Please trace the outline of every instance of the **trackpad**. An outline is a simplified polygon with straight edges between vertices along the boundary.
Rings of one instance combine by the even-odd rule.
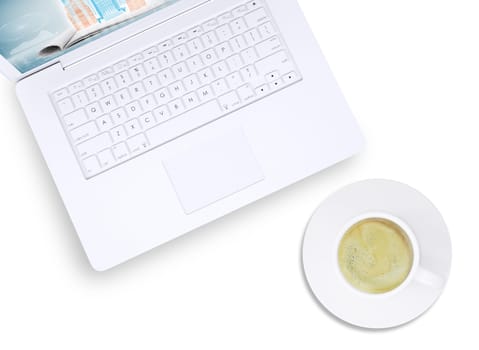
[[[242,129],[237,129],[226,133],[218,138],[196,145],[191,149],[164,162],[165,167],[185,212],[189,214],[227,197],[263,180],[264,176]]]

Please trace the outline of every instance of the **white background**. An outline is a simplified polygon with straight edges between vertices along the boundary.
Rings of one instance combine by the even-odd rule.
[[[373,0],[300,0],[301,4],[344,92],[365,133],[368,143],[367,150],[361,155],[106,273],[96,273],[90,268],[14,94],[14,85],[0,77],[0,349],[24,349],[319,349],[323,348],[390,349],[453,347],[461,343],[472,349],[479,343],[476,337],[479,287],[477,274],[479,246],[478,218],[479,86],[479,25],[477,0],[409,0],[395,1]],[[363,331],[340,323],[320,308],[306,286],[300,263],[301,240],[307,220],[321,201],[335,190],[349,183],[371,177],[391,178],[410,184],[428,196],[442,212],[451,232],[453,244],[453,264],[450,281],[441,299],[426,315],[402,328],[378,332]]]

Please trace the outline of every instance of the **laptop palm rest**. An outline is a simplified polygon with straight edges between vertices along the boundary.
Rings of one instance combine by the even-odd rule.
[[[164,165],[185,213],[190,214],[209,205],[234,194],[265,179],[251,147],[242,129],[235,129],[216,138],[193,146],[189,149],[165,161]]]

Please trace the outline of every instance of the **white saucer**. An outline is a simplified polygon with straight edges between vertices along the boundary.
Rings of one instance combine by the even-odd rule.
[[[338,191],[325,200],[315,212],[306,230],[303,245],[303,264],[306,277],[314,294],[324,307],[337,317],[348,323],[361,327],[378,329],[395,327],[406,323],[418,317],[430,308],[441,294],[448,278],[451,262],[451,243],[446,225],[441,215],[431,202],[419,192],[404,184],[386,180],[369,180],[350,185]],[[373,217],[382,216],[386,218],[394,219],[406,225],[413,234],[418,252],[417,260],[418,270],[414,270],[403,284],[391,292],[383,294],[369,294],[358,291],[346,282],[339,269],[337,261],[337,248],[342,235],[359,217]]]

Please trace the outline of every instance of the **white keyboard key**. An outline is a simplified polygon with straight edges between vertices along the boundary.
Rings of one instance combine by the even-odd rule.
[[[121,60],[123,61],[117,62],[117,63],[113,65],[113,69],[117,72],[121,72],[128,68],[129,68],[130,64],[125,60]]]
[[[140,134],[127,140],[127,144],[129,149],[132,154],[136,154],[141,152],[145,150],[149,147],[149,143],[146,138],[144,134]]]
[[[261,97],[267,95],[269,92],[269,87],[266,85],[261,85],[263,86],[259,86],[255,91],[255,92],[258,97]]]
[[[103,113],[101,109],[100,105],[98,102],[94,102],[86,107],[86,111],[88,115],[90,120],[93,120],[102,115]]]
[[[277,80],[269,84],[271,89],[274,90],[276,90],[282,88],[284,86],[284,82],[280,79]]]
[[[216,19],[212,19],[203,24],[203,29],[206,31],[212,30],[218,26],[218,23]]]
[[[225,80],[223,79],[219,79],[212,83],[212,85],[213,89],[216,96],[220,96],[220,95],[224,94],[229,91],[229,88]]]
[[[176,45],[185,43],[187,41],[188,37],[186,33],[182,33],[180,34],[179,34],[173,38],[173,43]]]
[[[55,92],[52,94],[52,98],[56,101],[58,101],[67,97],[68,97],[69,93],[67,89],[65,88],[60,90],[59,90]]]
[[[153,113],[158,123],[161,123],[170,119],[171,115],[166,105],[162,106],[161,106],[153,111]]]
[[[278,80],[280,77],[280,75],[278,71],[273,71],[265,75],[265,78],[267,82],[272,82]]]
[[[169,86],[168,88],[171,95],[174,98],[178,97],[183,95],[186,91],[181,81],[177,81]]]
[[[245,33],[244,36],[246,40],[247,45],[249,46],[253,46],[259,43],[262,39],[257,29],[255,28]]]
[[[233,52],[229,43],[230,42],[224,42],[217,46],[216,47],[216,52],[219,58],[222,59],[228,57],[233,54]]]
[[[66,115],[63,119],[65,124],[68,129],[71,129],[79,126],[85,123],[89,120],[87,115],[84,109],[80,109],[68,115]]]
[[[155,106],[156,108],[156,102],[153,96],[154,95],[147,95],[140,99],[140,103],[144,112],[145,111],[152,110]]]
[[[185,62],[181,62],[173,66],[173,72],[177,79],[182,79],[189,74],[189,70],[188,69]]]
[[[231,29],[228,24],[224,24],[216,29],[217,38],[218,37],[220,42],[228,40],[233,36]]]
[[[113,74],[114,76],[115,70],[114,71],[113,67],[108,67],[106,68],[105,68],[98,73],[100,79],[105,79],[111,77]]]
[[[102,99],[100,103],[101,103],[102,109],[105,113],[108,113],[112,111],[117,108],[117,105],[115,100],[113,96],[109,96],[103,99]]]
[[[233,72],[226,77],[226,80],[230,88],[234,89],[239,86],[243,84],[243,80],[239,72]]]
[[[132,66],[142,62],[143,60],[144,59],[142,54],[136,54],[128,58],[128,63]]]
[[[159,51],[163,53],[163,52],[168,50],[172,48],[173,46],[171,40],[166,40],[158,45]]]
[[[126,131],[123,125],[120,125],[111,130],[111,135],[113,139],[113,142],[116,143],[120,142],[126,139],[127,135]]]
[[[253,101],[255,99],[256,95],[255,93],[249,84],[239,87],[237,91],[240,98],[244,103],[248,103]]]
[[[238,55],[234,55],[232,56],[231,56],[226,60],[230,70],[238,70],[244,66],[243,62],[240,56]]]
[[[196,74],[193,74],[184,79],[183,82],[185,86],[187,91],[192,91],[197,90],[200,86],[200,84],[198,78]]]
[[[157,101],[160,105],[163,104],[167,103],[170,99],[170,95],[167,89],[165,88],[163,88],[156,92],[155,93],[155,97]]]
[[[247,4],[246,5],[248,9],[249,10],[253,10],[257,8],[261,7],[260,1],[256,0],[252,0]]]
[[[273,71],[278,71],[281,73],[291,72],[290,71],[295,68],[292,62],[284,51],[281,51],[277,53],[266,58],[256,62],[255,66],[257,70],[260,75],[265,75]]]
[[[76,93],[80,91],[84,88],[84,83],[81,81],[79,81],[74,83],[68,87],[68,90],[71,95]]]
[[[174,60],[172,53],[169,51],[168,51],[161,53],[158,57],[158,59],[162,67],[167,67],[175,63],[175,58]]]
[[[281,42],[277,36],[275,36],[271,38],[264,41],[260,43],[255,47],[260,57],[265,57],[270,55],[276,52],[282,48],[282,46]]]
[[[259,31],[261,35],[263,38],[267,38],[277,33],[273,26],[271,22],[266,22],[268,23],[261,24],[259,27]]]
[[[234,52],[240,52],[245,49],[247,48],[247,44],[243,36],[239,36],[232,38],[230,41],[230,43],[232,47]]]
[[[144,84],[148,93],[151,93],[159,89],[161,86],[158,79],[155,75],[151,75],[153,76],[148,77],[144,80]]]
[[[298,80],[298,75],[293,71],[286,74],[282,77],[284,82],[287,83],[292,83]]]
[[[139,118],[140,122],[141,125],[144,130],[148,129],[156,124],[155,119],[155,118],[151,112],[149,112],[143,115]]]
[[[111,113],[111,116],[113,121],[115,125],[119,125],[124,123],[128,119],[128,115],[127,114],[123,108],[119,108]]]
[[[125,123],[125,127],[129,136],[135,135],[141,131],[141,126],[138,120],[136,119],[132,119]]]
[[[241,52],[241,55],[245,63],[248,64],[254,63],[258,58],[258,56],[254,48],[249,48]]]
[[[122,161],[127,159],[128,157],[129,159],[129,151],[125,143],[123,142],[112,147],[112,150],[117,161]]]
[[[115,93],[115,95],[114,95],[116,100],[120,105],[124,105],[130,102],[131,100],[131,96],[128,90],[126,88]]]
[[[191,92],[183,97],[183,102],[186,109],[190,109],[194,108],[200,104],[200,102],[195,92]]]
[[[197,26],[189,30],[188,31],[187,33],[190,38],[193,37],[195,37],[202,34],[203,32],[203,28],[201,26]]]
[[[72,99],[74,104],[76,108],[80,108],[85,106],[89,101],[85,91],[82,91],[72,96]]]
[[[216,77],[222,77],[224,76],[230,72],[225,61],[221,61],[219,62],[218,62],[212,66],[213,71]]]
[[[133,99],[137,99],[145,95],[145,89],[142,82],[140,81],[130,86],[129,91]]]
[[[131,118],[135,118],[142,114],[142,110],[140,105],[138,101],[134,101],[126,106],[126,111],[129,117]]]
[[[60,101],[59,101],[57,105],[60,113],[62,115],[68,114],[74,111],[75,108],[71,99],[70,98],[66,98]]]
[[[111,145],[111,139],[108,133],[103,133],[89,140],[78,145],[77,148],[79,154],[81,158],[84,158],[93,155],[97,154],[98,152],[107,148]]]
[[[211,87],[207,85],[208,86],[204,86],[198,90],[198,94],[201,102],[205,102],[209,101],[214,98],[214,93]]]
[[[247,24],[246,24],[244,19],[242,18],[238,18],[234,20],[230,24],[234,34],[239,34],[243,33],[247,28],[248,30]]]
[[[117,85],[113,77],[100,82],[102,83],[100,84],[105,95],[110,94],[117,90]]]
[[[207,47],[211,47],[217,44],[219,41],[216,35],[213,31],[210,31],[202,36],[202,40],[205,46]]]
[[[230,12],[226,12],[219,16],[218,17],[218,22],[220,25],[223,24],[231,22],[234,18],[233,14]]]
[[[246,5],[242,5],[236,8],[232,11],[234,16],[236,17],[240,17],[245,15],[248,11],[248,9]]]
[[[98,73],[98,75],[100,80],[109,78],[114,75],[115,71],[116,70],[112,67],[107,67],[103,69]]]
[[[100,81],[100,79],[97,74],[92,74],[83,80],[85,86],[89,86],[94,84]]]
[[[248,14],[244,17],[248,27],[256,27],[262,23],[268,20],[268,16],[264,8],[260,8],[260,9],[254,11]]]
[[[209,49],[201,54],[202,62],[203,60],[204,64],[208,66],[212,64],[217,61],[217,56],[214,50],[213,49]]]
[[[179,99],[175,99],[177,100],[174,100],[168,104],[168,107],[172,114],[176,116],[184,112],[185,110],[185,108],[182,101]]]
[[[98,154],[98,159],[101,167],[103,168],[107,168],[113,166],[116,162],[111,150],[110,149],[106,149]]]
[[[229,112],[237,108],[241,105],[241,102],[236,92],[234,91],[217,98],[220,105],[224,112]]]
[[[145,59],[148,59],[156,56],[159,52],[158,48],[155,46],[152,47],[148,49],[143,52],[143,57],[144,55]]]
[[[98,118],[97,118],[96,122],[100,131],[103,132],[110,130],[113,126],[113,123],[109,115],[105,115]]]
[[[160,70],[160,65],[157,59],[157,58],[154,57],[144,62],[146,73],[147,75],[154,74],[158,73]]]
[[[129,70],[129,73],[134,82],[135,81],[143,79],[146,75],[146,73],[142,65],[141,64],[133,67]]]
[[[95,136],[98,134],[98,129],[96,123],[92,121],[77,128],[70,131],[72,139],[75,143],[79,143]]]
[[[190,131],[221,117],[221,112],[216,101],[212,101],[197,107],[197,108],[169,121],[167,127],[161,123],[153,128],[146,131],[146,135],[148,139],[153,146],[158,146],[174,139]]]
[[[250,65],[241,69],[240,72],[242,76],[245,81],[252,81],[256,79],[258,75],[257,74],[255,68],[251,65]]]
[[[200,53],[204,48],[202,41],[198,38],[195,38],[187,43],[187,46],[191,54],[194,55]]]
[[[93,156],[83,160],[83,165],[87,175],[90,176],[91,176],[97,173],[100,169],[100,165],[97,158],[94,156]]]
[[[95,85],[88,87],[86,90],[89,100],[93,101],[99,99],[104,96],[103,92],[101,89],[99,85]]]
[[[172,83],[175,79],[175,78],[172,71],[168,68],[160,72],[158,76],[161,84],[164,86],[166,86]]]
[[[211,69],[208,67],[198,72],[198,74],[200,81],[201,85],[205,85],[208,84],[214,80],[214,75]]]
[[[189,68],[191,72],[195,72],[202,68],[204,65],[199,55],[197,55],[190,58],[186,61]]]
[[[175,57],[177,61],[182,61],[186,59],[189,55],[186,45],[180,45],[176,47],[173,50],[174,57]]]

